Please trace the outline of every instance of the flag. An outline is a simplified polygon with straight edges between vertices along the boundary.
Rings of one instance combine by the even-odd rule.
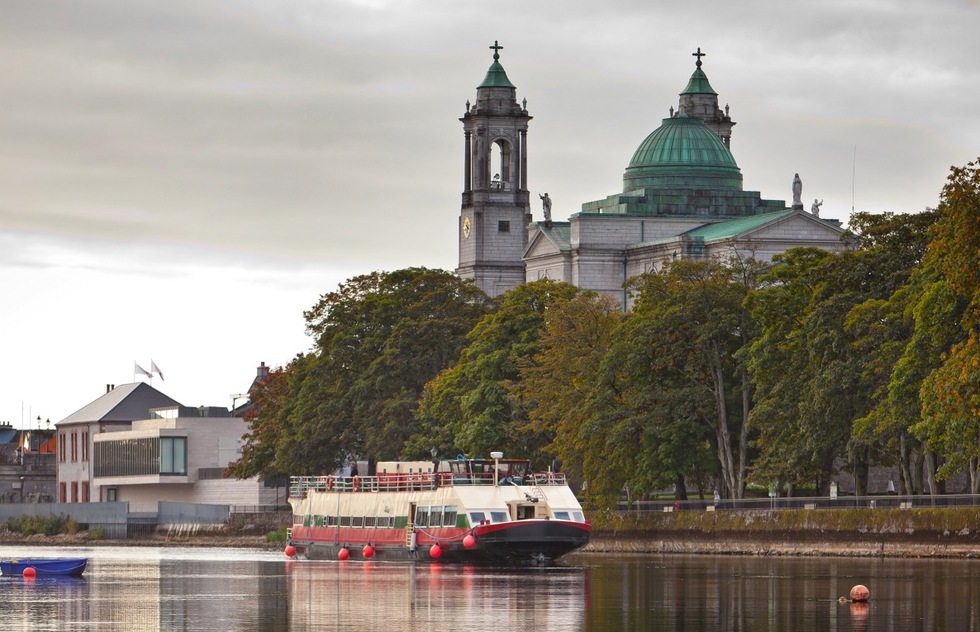
[[[28,431],[23,433],[23,441],[22,443],[24,452],[31,452],[31,433]]]
[[[161,381],[165,379],[162,373],[152,359],[151,360],[151,373],[155,373],[160,376]]]
[[[134,373],[137,374],[146,376],[152,379],[153,375],[152,373],[142,368],[138,363],[134,363]]]

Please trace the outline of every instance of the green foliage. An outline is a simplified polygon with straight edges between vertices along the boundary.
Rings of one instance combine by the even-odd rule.
[[[266,542],[271,543],[283,543],[287,541],[287,528],[281,527],[267,534],[265,538]]]
[[[397,458],[408,438],[419,430],[412,414],[425,383],[455,362],[466,343],[466,335],[490,308],[491,302],[475,285],[445,271],[412,268],[388,273],[377,272],[349,279],[335,291],[326,294],[305,314],[308,332],[316,338],[313,352],[297,356],[284,370],[273,372],[267,382],[258,386],[252,396],[256,404],[242,458],[229,469],[240,478],[259,473],[266,476],[330,473],[355,456],[377,460]]]
[[[77,525],[73,519],[62,514],[60,515],[51,514],[47,516],[33,515],[26,515],[10,518],[7,522],[7,526],[10,531],[26,536],[40,534],[51,536],[66,533],[76,533]]]
[[[580,291],[572,285],[545,280],[521,285],[502,296],[499,308],[482,319],[468,336],[469,343],[456,365],[440,374],[426,386],[415,417],[421,429],[403,450],[403,457],[427,455],[430,446],[435,446],[441,454],[467,453],[474,455],[485,455],[494,450],[502,450],[509,456],[534,458],[540,467],[548,455],[542,450],[549,439],[528,433],[528,418],[521,399],[513,387],[519,376],[519,365],[538,351],[546,313],[556,303],[573,297]]]
[[[97,527],[90,530],[89,535],[90,539],[95,540],[102,540],[105,536],[105,529],[101,527]]]
[[[925,320],[921,329],[924,340],[941,351],[948,343],[953,342],[937,364],[933,353],[930,363],[918,363],[925,368],[938,364],[921,382],[922,420],[914,429],[916,434],[947,459],[938,476],[946,477],[965,466],[969,467],[973,492],[980,490],[980,381],[980,251],[980,159],[960,168],[953,168],[942,193],[934,239],[930,244],[926,257],[926,264],[935,268],[952,291],[942,294],[937,308],[925,313],[933,318]],[[949,321],[959,313],[960,329]],[[961,311],[957,309],[957,302],[965,306]],[[937,285],[935,289],[943,291],[944,285]]]

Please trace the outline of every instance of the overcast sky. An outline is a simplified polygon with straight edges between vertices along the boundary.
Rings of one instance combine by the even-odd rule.
[[[694,49],[706,51],[703,69],[736,123],[731,144],[746,186],[768,198],[791,200],[791,177],[800,172],[805,203],[823,198],[822,216],[847,220],[851,209],[916,213],[935,204],[949,169],[980,156],[980,4],[975,0],[873,0],[697,2],[546,0],[496,2],[340,0],[0,0],[0,420],[19,426],[39,417],[57,422],[105,392],[105,384],[132,382],[134,361],[149,369],[151,358],[165,375],[152,384],[185,405],[231,405],[231,395],[246,390],[260,361],[277,367],[310,347],[301,313],[354,274],[416,266],[455,269],[463,151],[462,115],[492,61],[491,43],[500,40],[502,65],[530,112],[529,175],[532,193],[550,192],[556,219],[565,219],[585,203],[622,191],[622,174],[636,148],[669,112],[694,69]]]

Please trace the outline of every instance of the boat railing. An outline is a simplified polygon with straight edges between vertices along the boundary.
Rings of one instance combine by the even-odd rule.
[[[373,476],[291,476],[289,494],[291,498],[305,498],[310,491],[323,492],[333,491],[346,492],[373,492],[416,491],[453,486],[484,486],[505,485],[565,486],[567,482],[564,474],[552,472],[534,473],[524,477],[500,476],[495,477],[493,472],[471,473],[443,472],[420,472],[416,473],[383,473]]]

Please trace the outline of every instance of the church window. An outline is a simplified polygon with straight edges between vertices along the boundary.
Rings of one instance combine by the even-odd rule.
[[[510,221],[498,221],[498,232],[510,232]]]
[[[495,175],[490,187],[505,190],[509,190],[509,183],[511,180],[511,151],[510,144],[500,138],[492,144],[491,163],[491,172]]]

